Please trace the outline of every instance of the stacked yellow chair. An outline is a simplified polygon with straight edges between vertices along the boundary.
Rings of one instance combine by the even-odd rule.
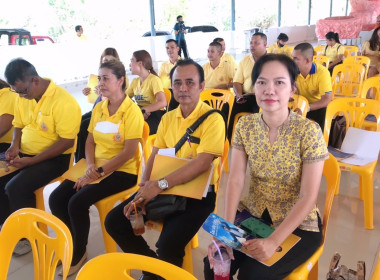
[[[361,89],[366,76],[366,70],[364,66],[360,64],[347,64],[343,63],[335,66],[333,70],[332,79],[332,89],[333,99],[337,97],[357,97],[360,95]]]
[[[366,80],[370,64],[370,58],[366,56],[350,56],[346,58],[345,58],[343,62],[345,64],[360,64],[364,66],[366,70],[365,74],[365,78]]]
[[[168,280],[197,280],[194,276],[188,272],[176,266],[158,259],[135,254],[123,253],[111,253],[98,256],[90,260],[82,267],[75,280],[94,280],[115,279],[113,280],[122,279],[130,280],[134,279],[129,275],[128,271],[134,269],[150,272],[160,276]]]
[[[315,55],[317,56],[313,56],[313,62],[317,64],[320,64],[326,67],[328,67],[330,61],[328,57],[324,55]]]
[[[29,240],[33,252],[34,268],[34,279],[54,280],[55,273],[58,262],[62,262],[63,275],[62,279],[66,280],[71,264],[73,247],[71,234],[66,225],[60,220],[51,214],[41,210],[32,208],[23,208],[11,214],[4,223],[0,235],[0,280],[6,280],[9,266],[14,248],[20,239],[25,238]],[[51,237],[39,228],[37,224],[43,224],[50,227],[55,233],[55,237]]]
[[[347,58],[350,56],[357,56],[357,54],[359,50],[360,49],[356,46],[351,46],[345,45],[344,47],[345,51],[344,53],[344,57]]]
[[[366,98],[369,91],[371,91],[371,93],[374,99],[380,101],[380,77],[378,76],[374,76],[376,77],[372,77],[365,80],[362,87],[360,97],[365,99]],[[364,127],[367,129],[372,130],[376,130],[376,122],[371,121],[369,120],[365,120],[364,123]]]
[[[351,127],[362,129],[365,127],[364,120],[369,115],[374,115],[376,119],[376,131],[380,131],[380,101],[370,99],[354,98],[337,98],[330,102],[331,103],[327,106],[324,131],[324,136],[326,143],[328,143],[332,120],[338,115],[343,115],[346,120],[346,130]],[[375,161],[363,166],[358,166],[345,163],[339,162],[340,169],[344,171],[354,172],[359,174],[359,198],[364,201],[364,207],[365,229],[374,229],[373,220],[373,175],[377,162]],[[339,191],[339,188],[336,189],[336,195]]]
[[[324,164],[323,174],[326,180],[327,186],[324,209],[323,215],[322,228],[322,239],[321,244],[315,253],[304,263],[295,269],[291,274],[287,276],[286,280],[304,280],[302,279],[318,280],[318,261],[323,252],[325,242],[326,238],[327,230],[328,223],[336,188],[338,187],[340,179],[340,171],[338,163],[336,159],[329,153],[329,159],[326,160]]]
[[[324,53],[326,46],[324,45],[320,45],[315,47],[314,48],[315,55],[324,55]]]

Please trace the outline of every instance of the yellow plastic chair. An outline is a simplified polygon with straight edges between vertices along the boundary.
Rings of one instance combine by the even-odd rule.
[[[315,253],[304,263],[295,269],[294,269],[292,273],[285,278],[287,280],[301,280],[305,279],[314,280],[318,280],[318,261],[323,252],[326,236],[328,223],[334,197],[335,191],[339,183],[340,179],[340,171],[339,166],[337,161],[333,155],[329,154],[329,159],[326,160],[324,164],[323,174],[326,180],[327,186],[325,201],[322,224],[322,239],[321,244]]]
[[[64,180],[63,176],[59,176],[51,181],[46,185],[34,191],[35,196],[36,200],[36,209],[39,209],[45,211],[45,205],[44,200],[43,191],[47,185],[49,185],[58,182],[61,184]],[[76,136],[72,152],[70,158],[70,160],[68,168],[70,168],[74,163],[74,158],[77,145],[77,138]],[[48,229],[46,225],[41,223],[40,227],[42,231],[46,234],[48,234]]]
[[[324,45],[320,45],[315,47],[314,48],[315,55],[325,55],[325,52],[324,54],[326,46]]]
[[[127,253],[111,253],[98,256],[90,260],[82,267],[75,280],[87,280],[122,279],[126,279],[134,280],[128,273],[129,270],[140,270],[150,272],[160,276],[167,280],[197,280],[194,276],[188,272],[176,266],[158,259],[140,255]]]
[[[360,96],[362,98],[367,98],[367,95],[370,90],[371,94],[375,100],[379,100],[380,102],[380,78],[379,76],[375,76],[365,80],[363,84]],[[364,126],[370,130],[376,130],[376,123],[372,121],[366,120],[364,122]]]
[[[380,101],[368,99],[354,98],[338,98],[331,101],[327,107],[325,120],[324,135],[326,143],[328,143],[332,120],[338,115],[343,115],[346,120],[346,132],[350,126],[361,129],[365,127],[364,123],[365,119],[368,115],[374,115],[376,119],[376,131],[380,131]],[[339,166],[342,171],[347,171],[357,173],[359,176],[359,198],[364,200],[364,207],[365,229],[373,229],[373,173],[377,163],[377,160],[363,166],[358,166],[339,162]],[[339,192],[339,186],[336,190],[337,195]]]
[[[360,64],[347,64],[343,63],[335,66],[333,70],[332,79],[332,90],[333,98],[340,97],[358,97],[361,91],[361,88],[364,81],[365,77],[366,70],[364,66]]]
[[[99,213],[100,226],[101,226],[105,248],[106,252],[109,253],[116,252],[117,248],[116,244],[112,237],[108,234],[105,228],[104,223],[107,215],[113,208],[115,204],[119,201],[123,201],[138,190],[140,186],[136,185],[130,188],[123,191],[102,199],[95,203],[94,205],[97,209]],[[141,140],[140,139],[141,152],[143,151],[146,142],[149,135],[149,125],[144,121],[143,136]],[[142,169],[142,165],[141,160],[138,164],[138,178],[137,182],[140,183],[140,177]],[[143,158],[143,154],[141,154],[141,159]]]
[[[73,247],[72,242],[72,238],[69,230],[63,222],[51,214],[41,210],[32,208],[23,208],[11,214],[4,223],[0,235],[0,280],[6,280],[9,266],[15,246],[21,238],[25,238],[29,240],[32,248],[34,264],[34,279],[54,280],[54,277],[58,261],[62,261],[63,279],[66,279],[71,264]],[[55,236],[51,237],[46,234],[38,227],[37,223],[47,225],[55,232]]]
[[[379,254],[377,263],[373,274],[372,273],[372,277],[371,280],[379,280],[380,278],[380,252],[379,250]]]
[[[244,116],[249,114],[253,114],[254,113],[246,112],[242,112],[237,114],[236,113],[234,120],[232,134],[232,139],[233,139],[235,131],[236,124],[237,124],[240,118]],[[232,140],[230,144],[230,145],[232,144]]]
[[[345,51],[344,53],[344,57],[347,58],[350,56],[357,56],[357,54],[359,50],[360,49],[356,46],[351,46],[345,45],[344,47]]]
[[[328,57],[324,55],[315,55],[317,56],[313,56],[313,62],[317,64],[320,64],[326,67],[328,67],[330,61]]]
[[[370,64],[370,58],[366,56],[358,56],[354,55],[356,56],[349,56],[343,60],[343,63],[346,64],[360,64],[364,66],[366,70],[365,74],[365,78],[366,80]]]
[[[303,96],[298,94],[294,94],[292,100],[289,101],[288,106],[292,111],[295,111],[296,109],[300,109],[303,117],[306,117],[309,106],[308,100]]]
[[[167,107],[166,111],[168,111],[170,101],[171,101],[172,94],[169,88],[164,88],[164,92],[167,103],[166,109]]]

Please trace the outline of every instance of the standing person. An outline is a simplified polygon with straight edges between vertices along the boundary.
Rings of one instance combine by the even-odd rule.
[[[222,48],[221,43],[213,42],[209,44],[207,56],[210,61],[203,65],[203,69],[205,74],[205,89],[212,89],[210,88],[219,89],[228,89],[232,87],[232,83],[235,72],[235,70],[230,63],[221,60],[222,54]]]
[[[187,34],[187,30],[185,29],[190,29],[184,25],[183,17],[180,15],[178,16],[177,17],[177,22],[174,26],[173,28],[175,35],[175,39],[177,40],[179,48],[180,48],[178,54],[180,57],[181,55],[181,50],[183,50],[184,56],[186,60],[189,56],[188,55],[187,46],[185,38],[185,34]]]
[[[157,74],[154,70],[152,64],[152,59],[149,53],[145,50],[134,51],[131,59],[130,68],[132,75],[138,75],[139,77],[134,79],[131,83],[126,92],[131,98],[134,97],[141,110],[145,120],[148,124],[150,129],[150,134],[155,134],[159,123],[163,114],[165,113],[164,108],[167,104],[166,99],[161,81]]]
[[[12,142],[13,128],[12,122],[14,118],[14,113],[15,105],[17,97],[17,94],[11,90],[10,85],[6,82],[0,79],[0,153],[4,153],[10,146],[11,142]]]
[[[107,98],[94,107],[89,128],[89,132],[86,143],[86,157],[87,167],[86,174],[74,182],[67,179],[53,191],[49,199],[50,208],[53,214],[59,218],[69,227],[73,237],[73,256],[70,270],[68,275],[72,275],[80,269],[87,257],[86,248],[90,226],[89,207],[100,200],[134,186],[137,181],[137,164],[140,154],[138,148],[139,141],[142,137],[144,121],[139,108],[132,100],[125,95],[125,67],[120,61],[113,60],[102,64],[99,69],[99,92]],[[99,159],[105,159],[108,161],[101,166],[95,162]],[[107,175],[110,175],[98,183],[90,184],[94,181]]]
[[[333,69],[337,64],[339,64],[343,63],[344,55],[345,50],[343,45],[340,44],[339,37],[338,33],[330,32],[328,32],[325,37],[326,37],[327,46],[326,47],[324,51],[324,55],[328,57],[330,61],[328,68],[330,75],[332,75]]]
[[[81,25],[77,25],[76,27],[75,25],[76,37],[77,39],[81,41],[86,41],[88,40],[87,36],[83,34],[83,27]]]
[[[374,31],[370,39],[370,40],[365,41],[362,46],[361,53],[364,56],[366,56],[370,58],[370,65],[367,76],[368,78],[376,75],[379,74],[380,64],[379,65],[380,59],[380,27],[379,27],[374,30]]]
[[[252,53],[244,57],[239,64],[237,72],[235,74],[233,81],[233,87],[235,94],[235,100],[230,117],[230,121],[228,127],[228,139],[231,141],[234,120],[236,114],[243,112],[255,113],[259,112],[259,108],[256,102],[256,99],[254,95],[254,89],[252,85],[251,75],[255,62],[262,56],[266,54],[267,37],[264,33],[258,32],[251,37],[250,46],[250,52]]]
[[[123,202],[109,213],[106,219],[105,224],[107,231],[117,243],[124,252],[132,253],[155,257],[181,267],[185,253],[184,249],[199,229],[210,213],[214,210],[216,195],[213,187],[218,178],[218,157],[222,156],[225,136],[225,126],[223,118],[218,114],[212,114],[207,117],[194,132],[192,136],[199,138],[200,142],[195,141],[182,146],[176,154],[177,157],[191,159],[186,165],[158,181],[149,181],[155,156],[159,149],[173,148],[182,137],[188,128],[200,117],[212,108],[200,100],[200,94],[204,88],[204,76],[202,67],[192,60],[180,60],[171,72],[171,78],[174,95],[180,104],[178,108],[164,115],[159,127],[153,149],[140,183],[141,188],[136,195]],[[175,213],[165,218],[162,231],[157,244],[157,253],[150,249],[143,237],[135,235],[128,219],[133,206],[133,202],[144,210],[146,204],[164,190],[190,181],[209,169],[211,162],[215,165],[207,196],[200,200],[187,198],[186,208],[184,212]],[[144,273],[139,280],[158,279],[153,274]]]
[[[307,43],[300,43],[294,49],[293,54],[293,58],[300,72],[297,76],[296,83],[297,81],[297,89],[298,93],[306,98],[309,103],[309,108],[306,117],[317,122],[322,130],[323,132],[327,105],[332,101],[332,87],[330,74],[326,67],[319,64],[313,63],[313,58],[314,50],[311,44]]]
[[[14,130],[12,144],[6,152],[6,157],[8,164],[17,168],[18,170],[0,178],[0,226],[10,214],[19,209],[29,207],[34,208],[36,204],[34,191],[44,186],[54,179],[62,175],[68,168],[74,143],[79,130],[81,115],[80,106],[72,95],[49,79],[41,78],[32,64],[20,57],[11,61],[6,67],[5,76],[14,91],[19,95],[16,100],[15,113],[13,122]],[[23,239],[16,245],[15,254],[24,254],[31,250],[30,243]]]
[[[252,73],[252,81],[254,85],[256,100],[263,112],[242,117],[237,124],[232,145],[231,164],[231,169],[227,184],[224,216],[227,221],[234,223],[236,213],[247,209],[253,216],[261,217],[274,226],[275,230],[269,237],[249,240],[243,243],[250,256],[226,246],[219,242],[220,246],[226,247],[232,259],[230,274],[231,278],[239,269],[238,279],[250,280],[257,279],[283,279],[295,268],[306,261],[319,247],[322,238],[320,217],[316,202],[321,180],[324,161],[328,156],[326,145],[321,131],[317,124],[306,119],[288,109],[288,102],[296,90],[296,77],[298,70],[296,65],[288,56],[269,54],[260,58],[256,63]],[[292,233],[302,238],[283,258],[270,267],[259,262],[269,259],[283,242]],[[204,259],[205,263],[204,270],[206,280],[214,279],[209,263],[217,249],[212,243],[209,247],[209,257]],[[250,186],[248,195],[241,199],[245,183],[247,164],[250,171]]]
[[[287,45],[286,45],[289,39],[287,34],[283,33],[280,33],[277,38],[277,42],[273,44],[268,47],[268,53],[280,54],[284,54],[290,57],[291,57],[292,53],[292,48]]]
[[[213,40],[213,42],[215,42],[220,43],[222,47],[222,54],[221,61],[224,61],[230,64],[235,70],[236,72],[237,68],[237,65],[235,60],[233,56],[232,55],[225,52],[226,48],[225,42],[223,38],[218,37]]]

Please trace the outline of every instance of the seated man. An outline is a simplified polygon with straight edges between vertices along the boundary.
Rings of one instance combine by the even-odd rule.
[[[287,45],[286,44],[289,39],[287,35],[288,34],[282,33],[281,32],[277,38],[277,42],[269,46],[267,52],[269,53],[280,54],[284,54],[288,56],[288,57],[292,57],[292,48]]]
[[[190,142],[182,146],[176,154],[177,157],[191,159],[188,164],[158,181],[149,181],[154,159],[159,149],[173,148],[182,137],[188,128],[201,116],[212,108],[200,100],[200,94],[204,88],[204,75],[202,67],[192,60],[180,60],[171,72],[171,80],[175,99],[181,104],[178,108],[165,114],[162,119],[157,132],[157,137],[140,184],[141,187],[137,194],[113,209],[108,215],[105,222],[106,229],[124,252],[139,254],[158,258],[180,267],[183,263],[184,249],[199,229],[210,213],[214,210],[216,196],[213,186],[218,178],[218,157],[222,156],[225,137],[225,125],[222,117],[216,113],[209,115],[192,134],[201,140],[197,143]],[[143,237],[135,235],[128,218],[133,207],[131,203],[135,202],[138,207],[144,208],[147,203],[165,189],[190,181],[209,169],[211,163],[215,164],[213,175],[207,195],[202,200],[187,198],[186,208],[184,212],[173,214],[165,218],[164,225],[157,244],[157,253],[150,249]],[[145,272],[140,279],[158,279],[153,275]]]
[[[213,42],[215,42],[220,43],[222,47],[222,54],[221,61],[226,61],[224,62],[230,63],[230,64],[235,70],[236,72],[237,68],[237,65],[235,60],[233,56],[232,55],[225,52],[226,46],[225,47],[225,42],[223,38],[218,37],[213,40]]]
[[[228,89],[232,86],[232,82],[235,72],[235,70],[230,63],[221,60],[222,54],[222,44],[215,42],[209,43],[208,53],[207,55],[209,60],[210,61],[203,65],[203,68],[205,76],[205,89],[211,89],[209,88],[220,89]]]
[[[78,133],[81,119],[81,111],[78,103],[67,91],[55,84],[51,80],[40,77],[33,65],[24,59],[18,58],[10,62],[6,67],[5,76],[12,89],[19,95],[16,100],[15,111],[13,123],[14,127],[13,140],[11,146],[6,152],[6,159],[9,165],[19,169],[0,178],[0,226],[5,220],[12,212],[22,208],[36,206],[34,191],[44,186],[64,173],[69,168],[70,157],[76,137]],[[21,254],[30,251],[30,244],[23,240],[16,247],[15,253]]]
[[[311,44],[307,43],[300,43],[294,49],[293,54],[293,58],[299,69],[300,73],[297,77],[297,85],[298,93],[306,98],[309,103],[309,110],[306,117],[313,120],[318,123],[323,131],[326,111],[326,108],[332,99],[332,91],[331,78],[328,69],[322,65],[313,63],[313,58],[314,50]]]

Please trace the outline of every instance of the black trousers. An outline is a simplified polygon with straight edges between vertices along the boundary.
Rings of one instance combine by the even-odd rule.
[[[97,184],[91,184],[84,187],[77,191],[73,188],[75,183],[71,181],[66,180],[53,191],[49,198],[49,205],[52,213],[64,222],[68,227],[72,233],[74,249],[73,254],[72,265],[76,265],[85,253],[90,226],[89,209],[91,205],[104,198],[130,188],[136,184],[137,180],[137,175],[135,175],[123,172],[116,171]]]
[[[236,98],[235,96],[235,101],[231,112],[230,119],[228,126],[228,139],[231,144],[231,141],[233,137],[232,133],[235,116],[239,113],[243,112],[254,113],[258,113],[259,111],[259,107],[257,104],[255,95],[247,95],[245,96],[247,101],[244,103],[240,104],[236,102]]]
[[[145,120],[148,124],[150,129],[150,135],[155,134],[156,134],[158,127],[159,124],[163,115],[164,115],[165,111],[161,110],[156,110],[158,111],[151,112],[150,116]]]
[[[185,212],[176,214],[166,218],[163,224],[163,228],[157,243],[156,242],[157,254],[150,249],[147,243],[142,236],[138,236],[134,235],[133,230],[129,221],[123,214],[123,207],[127,204],[134,198],[132,197],[113,209],[108,215],[106,219],[105,224],[107,231],[117,243],[124,252],[144,255],[157,258],[181,267],[183,262],[183,258],[185,254],[184,249],[202,225],[205,220],[214,209],[216,196],[215,192],[209,192],[206,198],[200,200],[188,198]]]
[[[281,258],[278,262],[269,267],[263,264],[241,252],[236,250],[233,251],[235,260],[231,260],[230,280],[232,280],[233,275],[238,271],[237,279],[242,280],[278,280],[283,279],[288,275],[296,268],[307,260],[317,250],[321,243],[322,236],[321,231],[321,223],[319,226],[321,232],[314,232],[301,230],[297,228],[293,233],[302,238],[294,247],[290,249],[286,255]],[[214,276],[213,272],[210,268],[208,257],[204,257],[204,274],[205,280],[213,280]]]
[[[189,58],[187,48],[186,40],[178,40],[179,50],[178,55],[181,56],[181,52],[183,49],[184,57],[185,59]]]
[[[326,108],[321,108],[316,110],[310,111],[308,112],[306,116],[309,119],[313,120],[318,123],[321,128],[322,132],[324,131],[324,125],[326,113]]]
[[[36,201],[34,191],[44,186],[54,179],[63,174],[68,168],[70,160],[70,154],[63,155],[60,155],[56,157],[31,166],[26,167],[22,169],[9,174],[0,178],[0,225],[4,223],[5,219],[12,213],[22,208],[28,207],[35,208],[36,206]]]
[[[80,128],[79,132],[77,136],[77,146],[75,154],[75,162],[78,162],[80,159],[85,158],[85,146],[88,134],[88,127],[91,119],[92,111],[85,113],[82,117]]]

